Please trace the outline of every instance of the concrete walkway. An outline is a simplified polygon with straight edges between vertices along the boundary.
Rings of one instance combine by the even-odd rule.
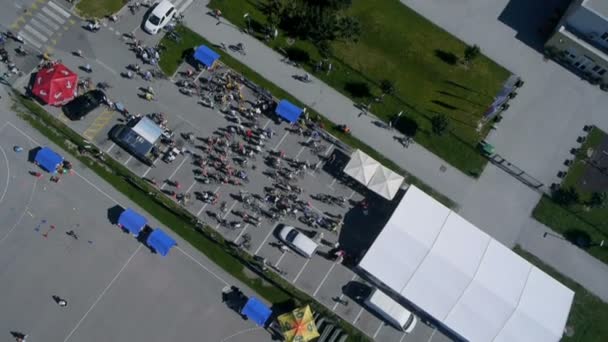
[[[580,283],[604,300],[608,302],[608,288],[602,285],[608,283],[608,267],[563,240],[542,238],[544,232],[549,230],[529,216],[541,195],[492,165],[488,165],[479,180],[472,179],[417,144],[405,149],[393,138],[397,133],[373,125],[373,118],[358,115],[359,111],[349,99],[317,79],[307,85],[291,77],[304,72],[282,62],[279,54],[224,20],[218,26],[216,20],[207,14],[206,0],[193,4],[185,14],[185,22],[189,28],[202,35],[214,44],[229,44],[243,43],[247,54],[230,53],[237,59],[334,122],[349,124],[354,135],[420,179],[459,204],[461,215],[506,245],[512,247],[518,243],[548,264]],[[509,120],[515,123],[500,132],[500,137],[494,138],[500,152],[534,171],[532,175],[546,182],[551,180],[548,170],[559,165],[547,165],[546,153],[550,152],[551,162],[563,157],[559,154],[564,152],[564,142],[578,134],[570,130],[564,133],[564,128],[573,127],[573,121],[567,120],[556,123],[562,128],[536,144],[524,146],[518,140],[523,132],[527,140],[535,137],[535,131],[528,128],[523,130],[521,120]],[[555,79],[560,82],[574,78],[563,70],[551,64],[545,64],[535,51],[514,39],[511,34],[506,47],[517,46],[507,59],[504,55],[496,60],[517,73],[525,71],[526,79],[536,80],[532,86],[526,84],[522,91],[532,90],[526,97],[521,95],[511,106],[508,114],[518,114],[518,101],[526,105],[542,103],[543,96],[551,94],[551,90],[543,88],[542,94],[533,91],[537,82],[546,82],[544,65],[553,73]],[[404,3],[420,6],[416,10],[427,8],[428,12],[420,11],[441,26],[448,12],[470,17],[475,8],[465,6],[463,12],[454,2],[455,12],[439,10],[445,2],[439,0],[430,2],[411,0]],[[469,33],[478,21],[454,17],[453,21],[470,26]],[[484,41],[474,41],[486,52],[486,44],[497,41],[489,33]],[[483,19],[485,24],[490,25],[497,20],[496,15]],[[504,6],[505,0],[493,0],[493,6]],[[484,0],[463,0],[458,3],[480,2]],[[527,157],[527,152],[534,156],[538,154],[545,156],[539,158]],[[512,58],[519,62],[511,64],[506,63]],[[477,35],[488,31],[475,29]],[[557,148],[554,139],[563,142]],[[488,10],[488,6],[478,5],[481,9]],[[498,51],[488,54],[492,59]],[[443,13],[434,18],[432,13]],[[556,110],[552,105],[545,110]],[[557,98],[564,95],[559,93],[553,96]],[[554,138],[559,133],[562,139]],[[517,149],[509,149],[513,144]]]

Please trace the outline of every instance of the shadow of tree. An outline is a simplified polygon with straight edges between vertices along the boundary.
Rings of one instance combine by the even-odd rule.
[[[440,100],[432,100],[431,102],[440,106],[446,109],[453,110],[459,110],[461,109],[457,107],[447,103]]]
[[[459,59],[458,56],[453,53],[439,49],[435,49],[434,51],[434,55],[438,58],[445,63],[449,65],[456,65]]]

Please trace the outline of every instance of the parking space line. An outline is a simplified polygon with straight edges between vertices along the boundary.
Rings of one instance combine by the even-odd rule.
[[[199,217],[202,212],[208,205],[208,203],[205,203],[201,209],[197,212],[196,217]],[[222,187],[218,186],[214,192],[215,193],[217,193],[220,189]]]
[[[277,267],[278,267],[283,258],[287,252],[283,252],[277,261],[274,266]]]
[[[295,283],[303,272],[306,267],[310,261],[310,259],[307,259],[305,263],[301,269],[293,280],[292,283]]]
[[[234,241],[235,243],[239,240],[246,230],[248,228],[249,224],[247,223],[243,228],[235,239]]]
[[[186,191],[186,193],[189,193],[190,191],[194,186],[197,182],[196,179],[192,184]]]
[[[358,313],[355,317],[353,321],[352,320],[352,324],[356,324],[356,323],[362,314],[364,310],[364,309],[362,306],[360,310]],[[337,302],[336,304],[338,304]]]
[[[160,159],[161,158],[156,158],[158,159],[155,159],[152,165],[154,166],[149,166],[148,168],[141,177],[144,178],[156,164]]]
[[[125,165],[134,157],[130,156],[129,157],[123,164],[124,165]]]
[[[403,342],[404,338],[406,337],[407,333],[404,332],[400,340],[399,341],[399,342]]]
[[[330,268],[324,277],[321,282],[316,289],[313,294],[313,297],[315,297],[322,286],[327,279],[329,275],[335,266],[336,266],[337,262],[333,262]]]
[[[302,146],[300,150],[296,155],[294,159],[297,160],[298,160],[298,158],[305,149],[306,149],[307,145],[312,139],[310,136],[305,142],[306,145]]]
[[[262,129],[266,129],[269,124],[270,124],[272,120],[270,119],[269,118],[267,122],[266,122],[262,128]]]
[[[384,325],[384,322],[380,322],[380,324],[373,336],[374,340],[376,338],[379,333],[381,329]]]
[[[255,255],[257,255],[266,242],[269,237],[272,233],[274,229],[274,227],[271,229],[270,229],[266,236],[260,245],[256,250],[254,254]]]
[[[106,153],[108,153],[117,145],[114,143],[112,143],[110,147],[106,150]]]
[[[334,312],[339,304],[339,300],[338,302],[337,300],[332,309]],[[356,276],[358,275],[354,274],[350,281],[352,282],[353,281],[358,277]],[[344,298],[344,293],[342,292],[339,297],[340,301]]]
[[[68,341],[75,332],[93,309],[99,302],[106,293],[118,278],[120,275],[126,268],[131,261],[142,247],[144,245],[140,244],[139,245],[115,276],[97,298],[85,313],[65,339],[64,342]]]
[[[178,166],[168,178],[168,180],[172,180],[172,179],[179,170],[189,157],[187,154],[182,161]],[[167,182],[164,182],[160,189],[162,190],[167,184]]]
[[[437,331],[437,328],[435,328],[429,337],[430,338],[426,341],[429,342],[430,342],[434,336]]]
[[[227,211],[226,214],[222,216],[222,220],[226,218],[232,211],[232,210],[237,203],[236,199]],[[219,229],[220,225],[220,223],[218,223],[215,228],[217,230]]]
[[[355,194],[356,193],[353,189],[351,195],[347,198],[348,200],[352,199],[352,198]]]
[[[282,143],[288,135],[289,133],[290,132],[285,132],[285,133],[278,143],[273,149],[273,151],[276,151],[278,148]]]

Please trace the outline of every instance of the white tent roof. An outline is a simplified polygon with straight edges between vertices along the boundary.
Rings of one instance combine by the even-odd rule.
[[[379,166],[366,187],[389,200],[393,199],[402,184],[404,180],[404,177],[383,166]]]
[[[522,341],[539,342],[560,340],[574,296],[573,292],[519,256],[461,217],[414,186],[410,186],[407,192],[388,222],[358,266],[465,339],[471,341]]]
[[[133,131],[137,133],[140,136],[151,144],[155,144],[161,135],[163,130],[153,121],[147,117],[142,117],[137,124],[133,127]]]
[[[363,184],[367,186],[367,185],[378,168],[381,166],[380,163],[363,152],[357,149],[351,156],[349,163],[344,167],[344,172],[356,180]]]

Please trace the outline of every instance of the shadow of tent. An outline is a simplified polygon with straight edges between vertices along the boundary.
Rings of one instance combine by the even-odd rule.
[[[34,163],[35,162],[35,158],[37,154],[42,148],[43,147],[36,147],[34,148],[29,150],[28,153],[28,160],[30,163]]]
[[[372,288],[368,285],[364,284],[363,282],[357,281],[350,281],[342,287],[342,293],[349,298],[361,306],[364,306],[364,302],[367,297],[371,294]]]
[[[112,225],[117,225],[120,216],[125,210],[124,208],[118,205],[115,205],[107,210],[107,217],[109,221]]]
[[[138,242],[139,242],[148,248],[152,254],[156,254],[157,253],[155,249],[148,245],[147,244],[147,240],[150,235],[153,231],[154,230],[147,225],[146,225],[142,231],[140,232],[136,238]]]

